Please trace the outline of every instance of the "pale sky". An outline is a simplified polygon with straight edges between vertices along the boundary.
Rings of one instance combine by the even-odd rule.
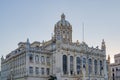
[[[30,41],[31,42],[35,41],[39,41],[41,42],[44,40],[48,41],[51,37],[51,33],[53,33],[55,23],[59,20],[62,13],[66,14],[66,20],[70,22],[72,26],[73,30],[73,41],[80,40],[78,41],[82,42],[82,24],[84,21],[85,33],[85,41],[91,48],[91,46],[95,47],[97,46],[101,47],[101,43],[102,39],[104,39],[106,43],[107,51],[107,55],[110,54],[111,58],[111,62],[114,62],[113,55],[120,53],[120,36],[119,38],[120,32],[120,0],[0,0],[0,37],[1,35],[0,42],[0,58],[3,54],[4,57],[9,53],[18,47],[17,44],[22,41],[24,42],[28,37]]]

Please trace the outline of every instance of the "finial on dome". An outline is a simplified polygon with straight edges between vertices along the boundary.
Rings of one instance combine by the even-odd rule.
[[[65,19],[65,17],[64,13],[62,13],[61,18],[61,19]]]

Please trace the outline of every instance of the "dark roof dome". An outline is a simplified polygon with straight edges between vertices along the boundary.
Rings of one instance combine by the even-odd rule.
[[[65,21],[65,17],[64,12],[61,16],[61,20],[57,22],[55,26],[59,26],[70,27],[71,26],[69,22],[66,20]]]

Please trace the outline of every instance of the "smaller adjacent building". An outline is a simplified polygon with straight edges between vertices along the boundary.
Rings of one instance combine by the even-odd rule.
[[[111,80],[120,80],[120,53],[115,55],[114,56],[114,63],[110,64],[111,74]]]

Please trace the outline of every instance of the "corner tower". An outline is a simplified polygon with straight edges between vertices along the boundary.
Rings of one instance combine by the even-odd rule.
[[[67,21],[65,20],[65,16],[63,13],[61,16],[61,20],[56,23],[54,29],[55,38],[56,40],[60,40],[66,42],[72,42],[72,28],[71,24]]]

